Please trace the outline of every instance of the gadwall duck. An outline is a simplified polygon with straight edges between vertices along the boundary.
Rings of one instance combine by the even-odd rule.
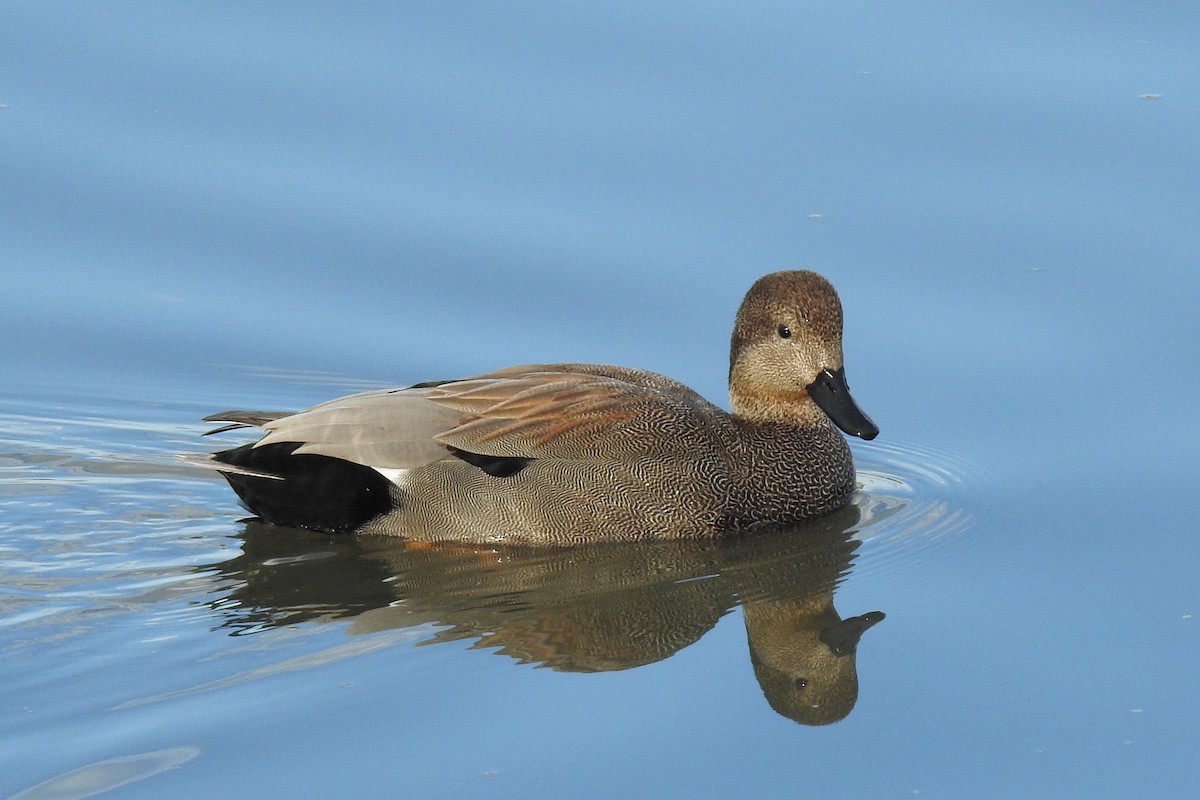
[[[250,426],[266,430],[259,441],[213,454],[207,464],[221,471],[249,511],[269,523],[327,531],[397,535],[411,540],[567,544],[607,540],[716,536],[764,522],[788,523],[823,514],[845,505],[855,488],[855,471],[849,447],[838,430],[871,440],[879,431],[849,395],[842,362],[842,308],[834,288],[822,277],[806,270],[767,274],[751,287],[738,311],[732,336],[729,385],[731,414],[674,380],[648,371],[596,364],[554,364],[513,367],[473,377],[355,394],[296,413],[234,411],[212,415],[204,421],[227,423],[210,434]]]

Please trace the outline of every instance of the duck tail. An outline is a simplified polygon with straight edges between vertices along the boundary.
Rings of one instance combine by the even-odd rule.
[[[373,468],[334,457],[307,453],[295,454],[301,442],[282,442],[262,445],[248,444],[187,460],[221,472],[246,509],[261,520],[276,525],[336,533],[352,533],[374,518],[391,510],[394,504],[390,481]],[[270,412],[226,412],[205,419],[210,422],[224,422],[229,424],[210,433],[248,427],[258,427],[285,414]]]

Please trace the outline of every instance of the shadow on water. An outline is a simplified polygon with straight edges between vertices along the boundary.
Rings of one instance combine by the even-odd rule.
[[[236,588],[213,606],[224,616],[223,626],[238,635],[313,620],[350,620],[349,633],[358,634],[424,625],[438,628],[422,644],[466,639],[519,661],[570,672],[598,672],[628,669],[664,660],[702,637],[730,609],[741,604],[753,668],[766,699],[779,714],[808,725],[828,724],[845,717],[854,706],[858,691],[855,652],[860,634],[884,617],[877,611],[843,620],[833,606],[834,590],[849,572],[859,544],[854,536],[861,511],[853,505],[828,517],[798,526],[765,529],[732,541],[654,542],[556,550],[452,545],[416,545],[380,537],[330,537],[248,522],[243,533],[244,551],[240,556],[210,568],[235,582]]]

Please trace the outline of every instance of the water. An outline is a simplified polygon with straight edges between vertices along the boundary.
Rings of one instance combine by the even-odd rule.
[[[9,7],[0,34],[0,265],[0,682],[0,797],[480,796],[1193,797],[1200,788],[1194,749],[1198,553],[1191,507],[1197,481],[1196,231],[1198,16],[1185,5],[806,6],[656,8],[460,5],[378,9],[35,6]],[[732,312],[753,278],[772,269],[805,266],[830,276],[847,306],[847,374],[882,437],[854,445],[863,487],[852,509],[812,529],[716,546],[603,549],[568,556],[499,551],[428,551],[246,525],[225,483],[177,458],[209,447],[198,418],[225,407],[299,408],[340,394],[542,360],[594,360],[657,369],[721,400]],[[820,662],[813,632],[877,611],[850,661]],[[831,722],[804,717],[787,684],[797,671],[825,691]]]

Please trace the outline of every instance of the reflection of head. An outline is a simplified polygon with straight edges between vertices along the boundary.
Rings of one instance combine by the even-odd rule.
[[[757,680],[768,702],[777,713],[806,725],[825,725],[841,720],[854,708],[858,692],[855,653],[858,637],[869,627],[883,618],[883,613],[874,612],[842,621],[830,604],[815,615],[812,608],[777,602],[749,604],[744,609],[751,660]]]
[[[851,505],[829,515],[798,525],[762,531],[739,545],[738,564],[725,570],[736,588],[741,603],[753,669],[765,697],[776,712],[802,724],[821,725],[839,721],[851,711],[857,699],[858,688],[854,650],[861,632],[884,616],[878,612],[843,621],[833,607],[834,591],[850,570],[859,543],[852,535],[860,516],[857,506]]]

